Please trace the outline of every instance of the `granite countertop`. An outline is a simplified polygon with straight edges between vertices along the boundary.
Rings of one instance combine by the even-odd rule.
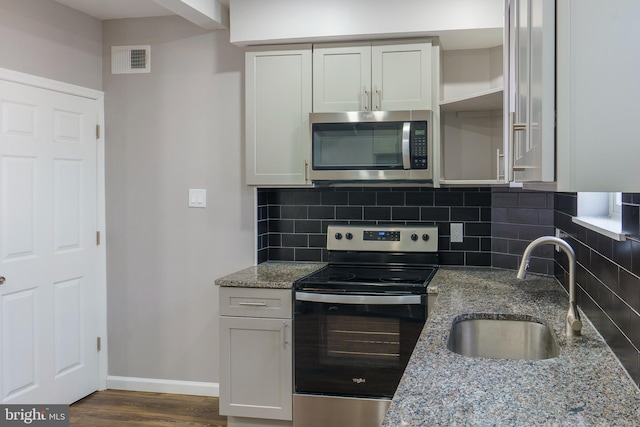
[[[243,287],[285,289],[291,289],[293,282],[325,266],[325,263],[276,262],[267,262],[250,267],[215,280],[215,285],[226,287]]]
[[[440,268],[428,287],[433,292],[437,290],[438,297],[386,415],[383,427],[422,426],[627,426],[640,425],[640,392],[601,337],[582,312],[583,336],[570,338],[565,335],[564,328],[568,302],[567,294],[554,279],[529,274],[524,282],[517,280],[515,271],[461,268]],[[518,314],[539,319],[553,328],[560,347],[560,356],[544,360],[519,360],[472,358],[456,354],[447,349],[446,342],[453,319],[463,313],[485,313],[489,318],[496,314]]]

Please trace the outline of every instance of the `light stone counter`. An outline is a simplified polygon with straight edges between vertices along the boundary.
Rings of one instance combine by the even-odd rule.
[[[640,426],[640,392],[601,337],[582,313],[583,336],[572,338],[565,337],[564,325],[568,302],[567,294],[553,278],[530,275],[523,281],[516,280],[516,271],[461,268],[440,268],[429,287],[431,292],[438,291],[437,299],[387,413],[383,427],[426,426]],[[445,345],[453,318],[464,313],[486,313],[490,319],[496,314],[516,314],[534,317],[553,327],[560,346],[560,355],[556,358],[532,361],[465,357],[449,351]]]
[[[284,289],[291,289],[294,281],[307,275],[325,266],[325,263],[276,262],[267,262],[250,267],[215,280],[215,284],[219,286],[228,287],[265,288]]]

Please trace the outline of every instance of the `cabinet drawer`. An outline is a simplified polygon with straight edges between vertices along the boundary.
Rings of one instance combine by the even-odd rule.
[[[220,287],[220,315],[232,316],[249,317],[284,318],[291,318],[292,314],[292,291],[288,289],[243,288],[225,287]]]

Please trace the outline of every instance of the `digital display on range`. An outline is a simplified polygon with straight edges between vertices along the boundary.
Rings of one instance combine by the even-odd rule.
[[[368,241],[400,241],[400,232],[396,231],[363,231],[363,240]]]

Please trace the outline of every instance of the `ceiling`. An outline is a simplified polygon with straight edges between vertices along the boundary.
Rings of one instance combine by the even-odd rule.
[[[101,20],[129,18],[135,18],[174,15],[174,13],[152,0],[54,0],[65,5]],[[228,7],[230,0],[216,0]]]

